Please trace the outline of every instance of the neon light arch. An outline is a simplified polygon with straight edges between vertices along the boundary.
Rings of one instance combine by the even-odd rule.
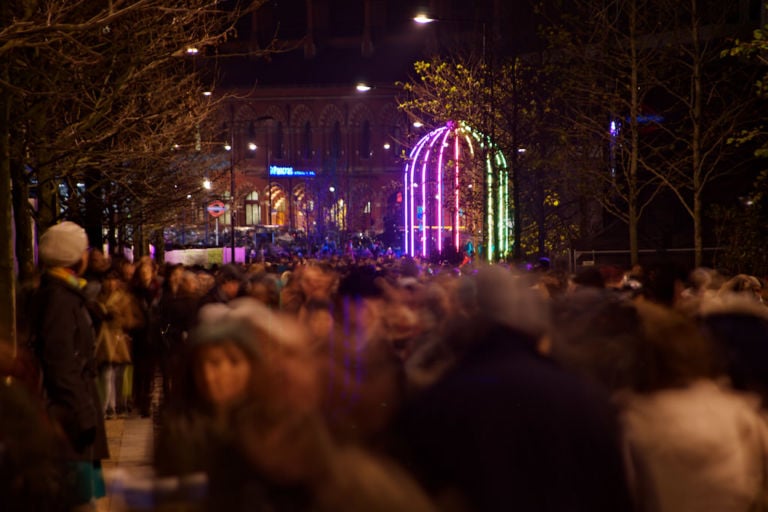
[[[481,239],[490,246],[483,250],[482,259],[503,258],[509,254],[511,245],[510,227],[508,167],[503,153],[496,147],[491,151],[484,151],[485,136],[465,123],[449,121],[446,125],[433,130],[420,139],[411,150],[404,174],[404,202],[405,252],[412,256],[430,257],[444,251],[447,243],[452,243],[454,247],[461,248],[463,239],[473,239],[482,232]],[[481,232],[472,229],[472,218],[478,218]],[[482,206],[472,199],[476,194],[482,194]]]

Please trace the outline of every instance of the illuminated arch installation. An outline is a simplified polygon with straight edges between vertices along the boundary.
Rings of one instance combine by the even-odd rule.
[[[463,122],[456,123],[449,121],[445,126],[435,129],[421,138],[411,150],[404,174],[404,206],[405,250],[408,255],[427,257],[441,253],[449,240],[457,248],[461,248],[461,232],[468,234],[471,205],[470,201],[471,193],[481,189],[484,195],[482,211],[483,242],[487,241],[490,250],[483,249],[482,259],[504,258],[510,251],[509,180],[506,158],[498,148],[493,151],[484,151],[484,136]]]

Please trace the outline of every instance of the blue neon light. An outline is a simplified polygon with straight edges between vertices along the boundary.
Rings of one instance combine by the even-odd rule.
[[[311,170],[297,170],[290,166],[278,166],[272,165],[269,169],[270,176],[298,177],[312,177],[316,176],[316,172]]]

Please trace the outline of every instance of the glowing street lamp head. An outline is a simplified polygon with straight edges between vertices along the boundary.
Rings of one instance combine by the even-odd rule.
[[[356,85],[356,90],[359,92],[366,92],[371,90],[371,86],[365,83],[361,82],[357,84]]]
[[[421,24],[426,24],[431,23],[436,20],[432,18],[423,13],[418,13],[413,19],[414,22]]]

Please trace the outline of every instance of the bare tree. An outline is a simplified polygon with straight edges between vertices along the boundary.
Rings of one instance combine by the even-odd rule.
[[[85,223],[93,242],[99,243],[105,219],[130,224],[135,231],[141,224],[160,226],[166,213],[200,181],[190,176],[190,160],[180,158],[178,148],[195,147],[199,130],[218,105],[201,93],[215,86],[215,80],[203,75],[220,45],[235,36],[234,23],[240,16],[257,8],[263,0],[223,3],[207,0],[22,0],[3,3],[0,9],[0,96],[2,100],[2,129],[0,149],[0,181],[13,184],[13,215],[3,216],[0,239],[15,242],[17,259],[22,279],[32,270],[32,225],[44,230],[63,215]],[[10,292],[1,299],[13,311],[13,253],[4,246],[1,257],[3,264],[0,286]],[[34,208],[29,203],[29,197],[36,198]],[[9,222],[15,218],[15,232]]]
[[[728,142],[754,119],[756,97],[750,91],[756,78],[753,69],[734,59],[724,59],[720,56],[730,45],[729,38],[737,27],[726,24],[732,7],[726,3],[701,0],[671,1],[659,1],[659,8],[667,22],[656,38],[664,43],[659,49],[665,63],[657,68],[658,75],[654,84],[658,95],[664,98],[664,119],[658,122],[653,151],[643,157],[641,165],[656,176],[676,197],[692,221],[696,267],[702,264],[704,224],[706,220],[704,209],[704,193],[721,178],[734,174],[746,159],[737,155],[742,149]]]
[[[544,12],[551,22],[545,33],[551,49],[553,62],[561,73],[560,99],[563,113],[561,132],[577,174],[592,184],[594,197],[610,213],[627,224],[629,232],[629,246],[631,263],[638,263],[638,225],[640,218],[661,190],[659,179],[641,169],[641,161],[647,142],[642,136],[644,108],[651,78],[651,71],[659,59],[654,49],[653,36],[656,19],[651,0],[573,0],[564,10]]]

